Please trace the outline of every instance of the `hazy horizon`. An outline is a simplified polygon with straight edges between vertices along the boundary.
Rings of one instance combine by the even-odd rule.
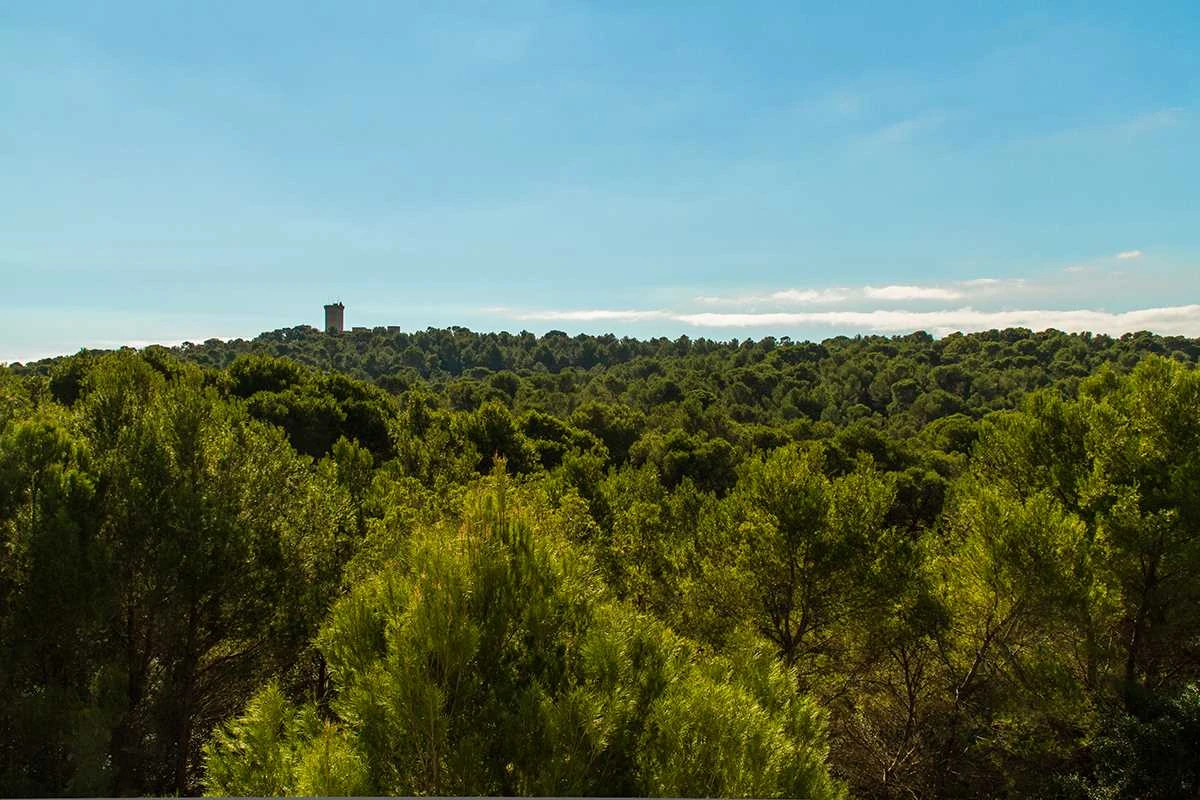
[[[656,332],[651,325],[646,331],[619,333],[601,326],[573,327],[569,324],[557,327],[535,326],[481,329],[451,324],[428,327],[438,329],[463,327],[480,334],[496,333],[514,335],[529,332],[541,338],[552,331],[560,331],[572,337],[580,335],[631,337],[638,339],[666,337],[673,340],[685,336],[695,339],[703,338],[719,342],[750,339],[757,340],[770,336],[777,338],[785,337],[794,342],[820,342],[840,336],[870,336],[901,337],[915,333],[926,333],[936,339],[955,334],[967,334],[1005,328],[1028,328],[1036,334],[1052,329],[1070,333],[1087,333],[1108,335],[1118,338],[1122,335],[1142,332],[1150,329],[1144,327],[1113,333],[1082,327],[1075,329],[1046,326],[1041,328],[1020,324],[980,327],[969,330],[928,330],[923,328],[901,331],[867,330],[847,333],[842,332],[810,337],[797,337],[769,332],[754,334],[739,334],[737,327],[730,327],[710,333],[690,333],[686,330],[672,333],[664,329]],[[225,335],[184,337],[173,339],[139,340],[110,340],[84,344],[71,350],[32,353],[23,358],[0,359],[0,365],[33,363],[38,361],[69,356],[84,350],[115,350],[128,347],[139,349],[151,346],[178,347],[186,344],[201,345],[213,339],[225,342],[253,340],[261,335],[295,327],[308,326],[317,331],[321,330],[321,320],[313,322],[303,321],[247,333],[238,332]],[[369,333],[392,325],[386,323],[363,325],[347,320],[344,335],[354,335],[354,327],[364,327]],[[1079,319],[1099,319],[1100,312],[1075,312]],[[1200,305],[1185,307],[1181,313],[1200,315]],[[410,334],[426,330],[401,326],[401,332]],[[1166,333],[1161,336],[1186,335]]]

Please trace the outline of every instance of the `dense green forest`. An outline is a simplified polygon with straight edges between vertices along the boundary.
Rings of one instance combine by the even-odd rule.
[[[234,794],[499,794],[850,797],[1196,798],[1200,786],[1200,340],[1137,334],[1118,338],[1010,329],[968,335],[714,341],[381,329],[330,336],[302,326],[241,341],[97,352],[0,369],[0,795]]]

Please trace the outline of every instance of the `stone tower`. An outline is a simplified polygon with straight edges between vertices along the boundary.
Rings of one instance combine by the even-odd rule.
[[[324,305],[325,319],[324,331],[328,333],[342,333],[344,330],[344,306],[340,301],[333,304],[328,304]]]

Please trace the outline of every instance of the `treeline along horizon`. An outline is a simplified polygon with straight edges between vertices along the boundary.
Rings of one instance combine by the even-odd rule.
[[[472,333],[464,328],[324,334],[306,326],[235,341],[95,353],[0,367],[0,795],[227,794],[495,794],[866,797],[1196,797],[1200,783],[1200,340],[1140,333],[1119,338],[1017,329],[951,336],[839,337],[819,342]]]

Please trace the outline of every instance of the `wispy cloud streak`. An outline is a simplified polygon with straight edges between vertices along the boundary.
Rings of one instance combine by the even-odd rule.
[[[866,286],[863,290],[863,295],[869,299],[884,300],[954,300],[962,298],[962,292],[956,290],[939,287],[932,287],[908,285],[892,285],[881,287]]]
[[[743,305],[766,304],[791,305],[822,304],[833,304],[843,302],[851,298],[855,290],[847,289],[800,289],[790,288],[767,293],[730,296],[700,296],[693,298],[695,302],[706,305]]]
[[[669,312],[661,310],[603,309],[524,311],[498,307],[483,309],[484,311],[519,320],[594,322],[592,321],[638,322],[654,320],[673,319],[677,318]]]
[[[706,306],[752,307],[757,306],[798,307],[814,305],[833,305],[863,300],[890,302],[925,301],[960,301],[975,297],[991,296],[1024,287],[1026,282],[1021,279],[1002,279],[986,277],[952,282],[945,286],[923,285],[899,285],[841,287],[814,289],[789,288],[771,292],[751,293],[717,296],[708,295],[695,297],[694,302]]]

